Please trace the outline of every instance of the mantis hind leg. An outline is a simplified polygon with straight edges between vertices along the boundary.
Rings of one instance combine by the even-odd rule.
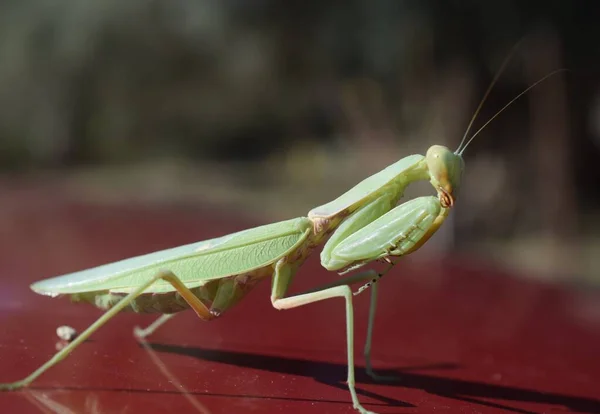
[[[332,298],[343,298],[345,302],[346,312],[347,356],[347,382],[354,408],[362,414],[376,414],[365,409],[359,402],[355,387],[354,344],[353,302],[352,304],[353,293],[349,285],[345,284],[341,280],[339,286],[333,286],[290,297],[283,297],[294,274],[295,268],[281,260],[276,266],[272,288],[271,300],[274,307],[280,310],[285,309],[289,309]]]
[[[157,281],[162,279],[168,282],[180,293],[182,297],[196,312],[199,317],[204,320],[209,320],[213,318],[208,309],[202,303],[183,283],[176,275],[169,271],[162,271],[124,297],[110,309],[106,312],[84,331],[70,343],[41,366],[26,377],[16,382],[0,384],[0,390],[12,390],[24,387],[28,385],[43,373],[66,357],[92,334],[132,302],[137,297]]]
[[[153,322],[145,328],[141,328],[140,326],[134,326],[134,336],[139,339],[143,339],[152,334],[160,327],[166,323],[169,320],[177,314],[174,313],[172,314],[163,314]]]

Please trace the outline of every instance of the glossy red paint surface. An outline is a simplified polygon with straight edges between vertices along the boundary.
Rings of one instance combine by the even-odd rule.
[[[600,412],[600,295],[584,291],[572,291],[519,279],[479,265],[449,260],[424,262],[406,260],[382,281],[374,343],[374,362],[380,373],[398,376],[398,380],[377,384],[364,374],[362,352],[369,295],[364,293],[355,299],[356,320],[357,386],[365,408],[382,413],[418,412],[485,413]],[[131,334],[133,326],[150,324],[155,315],[120,314],[60,364],[39,378],[29,390],[0,394],[0,412],[5,413],[297,413],[353,413],[346,385],[344,305],[339,299],[287,311],[275,311],[269,303],[269,282],[264,282],[232,311],[207,324],[197,320],[192,312],[183,312],[151,337],[149,350],[140,345]],[[35,295],[27,286],[35,280],[234,231],[259,223],[238,223],[226,215],[193,208],[98,207],[70,202],[57,191],[8,190],[9,196],[0,208],[0,331],[0,381],[12,381],[24,376],[51,356],[58,341],[54,330],[60,325],[71,325],[81,331],[101,314],[93,307]],[[336,278],[319,267],[317,254],[301,270],[291,291],[296,292]]]

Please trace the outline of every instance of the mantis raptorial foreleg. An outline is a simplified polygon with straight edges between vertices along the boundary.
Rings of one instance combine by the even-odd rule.
[[[336,261],[349,266],[361,265],[375,258],[382,258],[386,259],[391,255],[401,256],[415,248],[422,240],[427,238],[439,226],[438,222],[445,217],[446,210],[442,208],[438,199],[434,197],[420,197],[397,206],[377,219],[360,228],[351,234],[347,234],[345,238],[338,238],[336,244],[332,245],[328,255]],[[371,361],[371,350],[378,286],[377,281],[394,266],[392,262],[386,271],[371,280],[355,293],[360,294],[366,288],[371,287],[371,295],[367,335],[364,350],[367,374],[377,380],[386,380],[393,379],[380,376],[373,371]]]
[[[64,348],[58,352],[49,360],[29,375],[23,379],[12,383],[0,384],[0,390],[8,390],[20,388],[29,384],[43,373],[66,357],[91,335],[121,311],[128,306],[141,294],[159,280],[164,280],[171,284],[180,294],[201,319],[205,320],[209,320],[213,318],[207,307],[186,287],[176,275],[169,271],[161,271],[153,277],[125,296],[99,318]]]
[[[320,257],[322,266],[329,270],[336,270],[344,265],[344,261],[338,261],[332,254],[333,250],[345,239],[388,212],[395,206],[400,194],[397,192],[389,192],[382,195],[356,211],[350,216],[343,221],[331,236],[323,248]]]

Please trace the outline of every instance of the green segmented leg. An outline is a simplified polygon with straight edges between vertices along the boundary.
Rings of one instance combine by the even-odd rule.
[[[134,336],[139,339],[143,339],[152,334],[160,327],[177,314],[174,313],[172,314],[166,314],[162,315],[149,325],[145,329],[138,326],[134,326]]]
[[[372,335],[375,316],[376,310],[376,306],[378,287],[378,283],[375,282],[370,285],[371,290],[369,311],[367,333],[365,344],[364,347],[364,352],[366,371],[369,376],[374,379],[378,379],[380,377],[372,370],[371,355]]]
[[[364,348],[365,366],[366,372],[374,381],[391,381],[398,380],[398,376],[386,376],[377,374],[372,367],[371,356],[372,344],[373,330],[376,310],[378,287],[378,283],[376,282],[371,285],[371,296],[369,312],[367,334]]]
[[[374,270],[367,270],[325,285],[320,286],[303,293],[309,293],[320,290],[343,285],[350,285],[367,281],[371,281],[381,276]],[[162,315],[149,325],[144,328],[137,326],[134,327],[134,336],[139,339],[143,339],[153,334],[167,322],[177,315],[177,313],[167,314]]]
[[[320,290],[343,285],[351,285],[367,281],[370,282],[360,288],[359,292],[354,293],[355,296],[360,293],[381,277],[383,275],[378,273],[374,270],[367,270],[344,278],[326,285],[320,286],[303,293],[309,293]],[[177,313],[167,314],[162,315],[149,325],[144,328],[137,326],[134,327],[134,336],[139,339],[146,338],[154,333],[167,322],[177,315]]]
[[[87,339],[92,334],[132,302],[137,297],[157,281],[162,279],[170,283],[196,312],[199,317],[204,320],[209,320],[213,318],[209,311],[202,303],[183,283],[176,275],[169,271],[162,271],[124,297],[98,319],[63,349],[58,352],[49,360],[22,380],[11,383],[0,384],[0,390],[11,390],[20,388],[28,385],[47,370],[69,355],[73,350]]]
[[[366,372],[370,377],[376,381],[390,381],[399,379],[395,376],[382,376],[373,371],[371,359],[372,341],[375,317],[376,313],[377,297],[379,284],[379,280],[392,269],[395,264],[393,262],[384,272],[378,275],[378,278],[374,279],[360,289],[362,289],[369,287],[371,288],[370,303],[368,321],[367,334],[364,347],[365,367]],[[360,291],[356,293],[360,293]]]
[[[304,293],[306,294],[338,286],[349,285],[366,281],[369,282],[362,286],[354,295],[359,294],[367,288],[371,288],[371,292],[367,334],[364,348],[364,352],[367,374],[374,379],[380,381],[395,379],[395,377],[380,376],[373,371],[371,360],[371,349],[373,329],[375,317],[376,306],[378,286],[378,280],[390,269],[386,269],[381,275],[374,270],[361,272],[334,282],[330,284],[321,286]],[[139,339],[143,339],[152,334],[159,328],[177,314],[166,314],[161,316],[145,328],[137,326],[134,329],[134,335]]]
[[[365,275],[369,274],[374,275],[369,278],[367,283],[360,287],[358,291],[354,293],[355,296],[360,294],[366,289],[371,288],[370,303],[368,321],[367,334],[364,347],[365,367],[366,373],[373,379],[377,381],[384,381],[397,380],[398,378],[394,376],[383,376],[373,372],[371,359],[372,339],[376,311],[378,288],[380,279],[392,269],[395,263],[390,263],[390,265],[386,270],[381,273],[377,273],[374,271],[370,271],[364,272]]]
[[[285,294],[295,271],[294,266],[281,261],[276,266],[272,289],[271,300],[273,307],[280,310],[295,308],[323,300],[339,297],[345,299],[346,309],[347,356],[347,382],[354,408],[362,414],[376,414],[365,409],[359,402],[355,388],[354,344],[354,334],[353,307],[352,303],[353,295],[351,288],[348,284],[348,278],[353,284],[360,281],[355,279],[357,275],[338,281],[340,285],[314,291],[289,297],[283,297]]]

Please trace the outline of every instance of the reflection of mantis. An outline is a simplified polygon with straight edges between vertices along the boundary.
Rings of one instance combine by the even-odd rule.
[[[41,391],[33,389],[26,389],[22,395],[34,405],[42,412],[46,414],[77,414],[83,412],[91,414],[102,414],[109,411],[102,408],[102,401],[97,393],[78,393],[83,398],[70,398],[70,391],[61,390],[55,391]],[[143,346],[151,360],[168,380],[177,390],[180,395],[194,408],[194,412],[202,414],[211,414],[210,410],[198,401],[196,397],[190,393],[176,376],[170,371],[154,349],[148,344],[144,338],[139,338],[139,342]],[[120,412],[132,412],[128,408]],[[64,344],[66,340],[62,340],[57,344]]]
[[[145,337],[177,312],[191,307],[201,319],[207,321],[219,316],[243,298],[261,279],[272,276],[271,302],[276,309],[288,309],[335,297],[343,298],[346,306],[348,385],[354,407],[361,413],[370,413],[359,404],[355,389],[354,368],[352,284],[362,283],[364,288],[371,286],[371,303],[365,353],[368,373],[375,377],[370,365],[370,351],[378,281],[393,265],[389,257],[409,254],[421,247],[443,223],[456,199],[464,166],[462,154],[473,138],[489,123],[491,119],[465,143],[465,139],[474,120],[498,76],[499,72],[480,104],[458,149],[454,153],[444,146],[434,145],[424,155],[410,155],[366,179],[333,201],[311,210],[307,216],[262,226],[210,240],[169,249],[34,283],[31,288],[38,293],[53,296],[68,294],[76,301],[90,302],[101,308],[109,310],[68,345],[26,378],[10,384],[0,384],[0,389],[11,390],[26,386],[66,356],[101,326],[122,310],[129,307],[138,312],[161,312],[165,314],[146,329],[136,329],[137,337]],[[372,270],[353,275],[303,294],[284,297],[297,270],[314,249],[326,241],[320,257],[325,269],[338,271],[342,274],[376,260],[382,260],[391,264],[382,275]],[[420,197],[396,206],[406,187],[417,180],[429,180],[436,192],[436,196]],[[532,85],[508,103],[494,118],[515,100],[554,72]]]
[[[34,390],[27,390],[25,397],[42,412],[46,414],[76,414],[82,411],[77,411],[77,408],[70,407],[60,402],[57,397],[65,393],[50,393]],[[92,414],[103,414],[101,408],[97,394],[90,394],[86,396],[84,403],[84,412]]]

